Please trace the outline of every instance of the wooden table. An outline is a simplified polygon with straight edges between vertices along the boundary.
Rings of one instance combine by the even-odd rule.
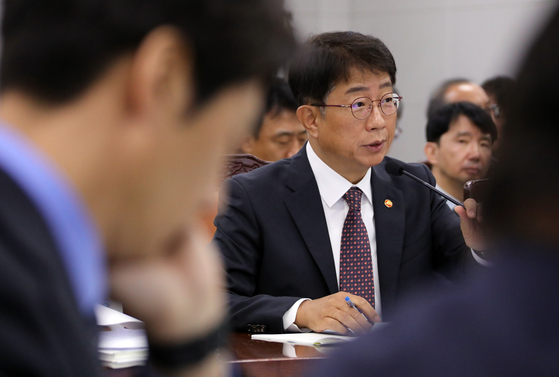
[[[236,333],[231,335],[230,348],[233,358],[230,362],[240,369],[244,377],[295,377],[305,375],[305,371],[317,361],[325,357],[324,354],[313,347],[305,346],[295,346],[287,345],[286,347],[294,347],[286,350],[292,357],[284,355],[284,344],[252,340],[250,338],[250,334],[244,333]]]

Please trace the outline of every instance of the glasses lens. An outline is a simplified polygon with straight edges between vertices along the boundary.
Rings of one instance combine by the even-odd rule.
[[[402,134],[403,130],[402,128],[398,127],[397,127],[395,131],[394,140],[395,140]]]
[[[380,102],[381,104],[381,108],[382,112],[386,115],[391,115],[395,113],[396,113],[400,103],[400,99],[398,95],[395,93],[388,93],[382,97]]]
[[[495,104],[492,106],[495,117],[499,117],[500,113],[500,109],[498,105],[496,104]]]
[[[356,119],[364,119],[368,117],[372,110],[373,103],[372,102],[369,98],[363,97],[362,98],[358,98],[352,103],[351,108],[352,113]]]

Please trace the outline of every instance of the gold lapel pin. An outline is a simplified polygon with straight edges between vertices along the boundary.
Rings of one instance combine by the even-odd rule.
[[[393,202],[391,200],[387,199],[384,201],[384,205],[388,208],[392,208],[393,206]]]

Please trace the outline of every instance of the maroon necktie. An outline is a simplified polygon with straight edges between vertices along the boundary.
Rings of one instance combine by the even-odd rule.
[[[340,252],[340,291],[345,291],[364,298],[374,307],[374,282],[369,237],[361,215],[361,201],[362,191],[356,187],[352,187],[343,197],[348,204],[349,208],[343,227],[342,234]]]

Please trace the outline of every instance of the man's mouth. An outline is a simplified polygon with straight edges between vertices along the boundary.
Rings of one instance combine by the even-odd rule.
[[[372,143],[365,145],[365,146],[368,150],[376,152],[380,151],[383,147],[385,142],[384,140],[379,140],[381,141],[376,141]]]
[[[469,166],[471,167],[465,167],[464,170],[465,171],[469,174],[472,175],[479,175],[481,171],[481,168],[479,167],[475,167]]]

